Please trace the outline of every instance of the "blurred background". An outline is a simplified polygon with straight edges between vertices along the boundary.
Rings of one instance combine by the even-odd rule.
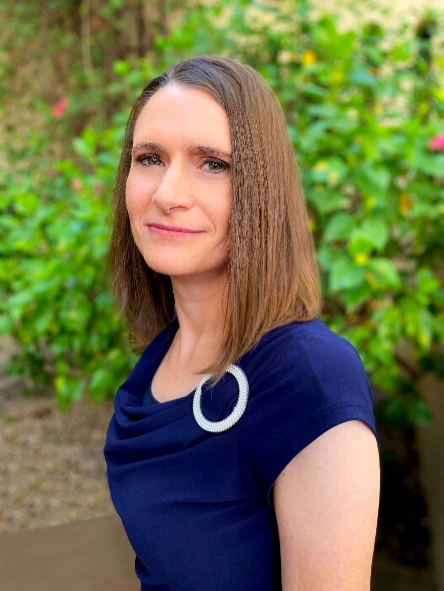
[[[148,81],[182,59],[207,53],[234,57],[255,67],[274,89],[283,108],[301,172],[321,269],[325,302],[322,320],[357,347],[373,387],[382,467],[381,500],[372,586],[380,590],[444,591],[444,165],[444,0],[342,2],[331,0],[208,1],[156,0],[47,0],[44,4],[28,0],[0,0],[0,533],[7,534],[112,514],[102,450],[116,389],[127,376],[139,354],[130,349],[126,327],[111,298],[105,261],[109,238],[109,205],[127,117],[135,100]]]

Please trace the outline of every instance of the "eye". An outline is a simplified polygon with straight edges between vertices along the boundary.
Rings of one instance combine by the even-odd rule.
[[[216,174],[229,170],[230,166],[225,162],[221,160],[217,159],[210,158],[210,159],[205,160],[204,164],[208,164],[209,166],[209,171]]]
[[[157,155],[153,154],[144,154],[138,157],[137,157],[136,161],[144,166],[155,166],[162,162],[161,161],[159,157]]]

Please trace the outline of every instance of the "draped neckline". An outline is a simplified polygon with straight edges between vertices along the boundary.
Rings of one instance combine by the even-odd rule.
[[[195,389],[183,396],[159,402],[151,393],[148,403],[144,403],[145,394],[151,383],[155,373],[170,346],[179,327],[178,317],[175,312],[170,324],[157,335],[144,351],[126,381],[121,385],[116,394],[115,401],[115,412],[116,418],[121,427],[126,427],[131,432],[149,420],[151,424],[155,418],[155,424],[164,416],[174,421],[187,415],[191,415],[193,411],[192,405]],[[216,417],[225,412],[227,404],[235,404],[238,393],[237,381],[228,373],[222,377],[221,381],[212,388],[208,388],[204,385],[202,391],[202,406],[208,411],[210,420],[220,420]],[[224,394],[218,396],[219,391]]]

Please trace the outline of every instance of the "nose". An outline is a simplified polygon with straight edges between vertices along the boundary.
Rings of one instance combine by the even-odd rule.
[[[192,197],[190,180],[184,164],[179,161],[173,161],[165,167],[163,174],[160,177],[160,181],[152,197],[153,202],[160,208],[165,211],[175,208],[189,208],[192,204]]]

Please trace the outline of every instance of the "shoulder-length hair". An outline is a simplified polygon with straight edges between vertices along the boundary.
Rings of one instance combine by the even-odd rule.
[[[184,87],[201,89],[211,94],[225,110],[230,125],[232,148],[232,208],[229,227],[229,255],[227,263],[227,308],[225,312],[224,337],[216,360],[200,373],[212,373],[212,385],[218,382],[228,367],[256,345],[264,334],[276,327],[295,321],[303,322],[316,318],[322,310],[320,279],[313,237],[299,173],[282,109],[271,88],[253,67],[233,59],[216,56],[203,56],[184,60],[153,80],[144,88],[129,116],[114,192],[111,246],[109,256],[115,298],[128,319],[130,331],[138,346],[144,347],[170,322],[174,313],[174,297],[169,276],[157,273],[147,266],[133,239],[125,198],[126,182],[130,169],[135,123],[142,109],[153,94],[166,85],[173,83]]]

